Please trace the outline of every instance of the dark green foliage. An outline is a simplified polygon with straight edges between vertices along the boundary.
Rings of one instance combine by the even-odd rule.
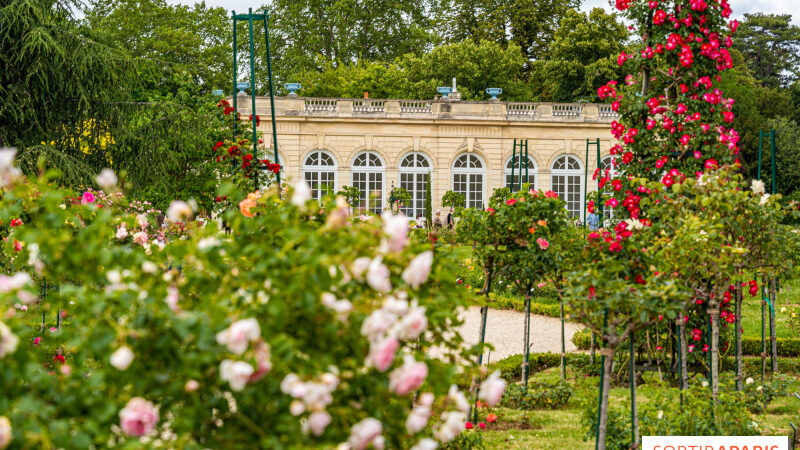
[[[540,409],[559,409],[565,407],[573,393],[573,391],[569,384],[563,380],[559,380],[554,384],[531,382],[527,385],[527,390],[520,384],[510,384],[507,388],[502,401],[502,406],[510,408],[527,410]]]
[[[516,354],[493,363],[493,368],[500,371],[502,378],[510,382],[514,382],[519,380],[521,373],[521,367],[523,360],[523,354]],[[529,353],[529,361],[530,373],[533,373],[545,370],[549,368],[560,366],[560,354],[548,353]],[[576,353],[566,355],[567,365],[580,369],[589,365],[589,355]]]

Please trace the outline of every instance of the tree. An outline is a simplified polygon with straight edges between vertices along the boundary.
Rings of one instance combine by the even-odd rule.
[[[446,207],[461,208],[465,207],[465,199],[464,195],[451,190],[448,190],[444,195],[442,199],[442,206]]]
[[[319,68],[317,57],[321,56],[323,61],[331,61],[334,66],[350,63],[360,58],[373,61],[388,62],[405,53],[421,53],[431,44],[431,38],[429,19],[426,14],[427,2],[423,0],[413,0],[400,2],[384,0],[365,2],[331,2],[323,0],[275,0],[270,7],[271,35],[276,63],[284,74]]]
[[[593,100],[597,89],[609,79],[621,79],[623,71],[616,62],[616,57],[623,48],[628,38],[628,31],[615,14],[609,14],[600,8],[595,8],[587,14],[571,9],[566,11],[548,47],[548,59],[532,62],[532,87],[536,98],[549,101],[571,102],[580,99]]]
[[[204,87],[206,92],[216,89],[231,90],[231,70],[232,66],[231,49],[232,31],[231,20],[224,8],[207,7],[204,2],[192,6],[168,4],[165,0],[121,0],[105,1],[93,0],[82,22],[107,40],[121,46],[132,56],[149,62],[150,71],[138,74],[150,80],[148,88],[157,91],[161,89],[173,87],[170,73],[185,71],[191,74],[193,80]]]
[[[562,18],[570,8],[576,8],[580,5],[578,0],[514,0],[506,2],[495,0],[455,0],[442,2],[436,15],[443,18],[440,22],[439,31],[449,43],[461,42],[468,39],[474,42],[489,41],[498,43],[504,46],[510,43],[515,43],[526,59],[541,59],[547,56],[549,46]]]
[[[788,86],[800,76],[800,27],[791,24],[791,14],[782,15],[755,13],[756,14],[745,14],[745,20],[740,24],[735,47],[742,52],[749,67],[756,78],[768,87]]]
[[[0,108],[0,146],[14,146],[22,148],[59,139],[64,132],[65,124],[73,125],[91,119],[103,122],[102,113],[96,109],[98,102],[119,102],[130,98],[126,89],[129,82],[128,75],[135,71],[133,60],[123,52],[98,41],[95,33],[77,23],[70,13],[77,4],[71,0],[11,0],[0,11],[0,63],[4,68],[0,73],[0,95],[4,99]],[[70,161],[73,170],[81,165],[82,155],[73,153],[62,155]]]

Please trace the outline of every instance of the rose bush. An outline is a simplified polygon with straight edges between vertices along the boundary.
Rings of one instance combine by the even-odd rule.
[[[81,447],[119,445],[138,448],[144,442],[160,442],[169,447],[304,447],[345,443],[352,448],[379,447],[406,448],[431,438],[446,442],[465,428],[467,401],[454,385],[462,339],[449,331],[457,322],[456,307],[465,303],[464,294],[450,287],[458,263],[434,244],[408,241],[405,219],[389,215],[367,222],[351,221],[346,201],[332,201],[322,210],[303,188],[282,201],[275,190],[247,195],[229,184],[218,192],[242,207],[224,212],[229,234],[212,225],[200,226],[162,246],[148,249],[116,237],[123,224],[129,232],[138,228],[137,216],[99,207],[94,203],[61,205],[75,194],[51,186],[49,178],[21,180],[8,168],[0,168],[4,174],[0,218],[4,223],[25,216],[24,224],[13,229],[5,249],[20,241],[21,249],[4,253],[15,274],[0,284],[0,409],[10,425],[11,446]],[[493,381],[485,392],[495,400],[503,388]],[[56,310],[69,319],[48,330]],[[440,348],[441,358],[427,356],[433,346]],[[50,286],[46,297],[38,295],[45,282]],[[47,317],[47,329],[40,328],[41,316]],[[188,213],[181,204],[172,211]],[[415,392],[424,400],[414,405]]]

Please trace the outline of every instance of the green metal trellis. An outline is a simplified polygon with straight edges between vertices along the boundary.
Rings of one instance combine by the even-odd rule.
[[[255,21],[263,22],[265,29],[266,52],[271,115],[272,135],[274,150],[274,163],[279,165],[278,145],[276,127],[273,79],[271,64],[271,58],[269,38],[269,13],[265,10],[264,14],[253,13],[251,7],[248,14],[237,14],[232,10],[233,30],[233,107],[235,113],[233,119],[234,141],[235,139],[238,119],[237,104],[237,77],[238,73],[237,56],[237,21],[243,21],[248,23],[249,38],[250,80],[252,115],[251,114],[253,154],[257,155],[257,147],[258,143],[257,132],[256,107],[255,97],[256,93],[255,78],[255,65],[254,48],[253,27]],[[279,193],[280,191],[280,170],[275,174]]]
[[[511,192],[514,192],[514,181],[515,167],[519,162],[519,178],[517,191],[521,190],[523,176],[522,178],[523,161],[524,161],[525,175],[526,183],[529,179],[528,164],[528,140],[521,140],[514,139],[512,154],[512,167],[510,188]],[[519,155],[517,155],[517,148],[519,145]],[[524,157],[523,154],[523,147],[524,149]]]

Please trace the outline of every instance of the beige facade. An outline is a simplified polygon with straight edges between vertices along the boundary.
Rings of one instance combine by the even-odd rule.
[[[597,188],[591,177],[597,165],[596,149],[593,144],[586,159],[587,139],[593,142],[600,138],[601,161],[606,158],[613,143],[609,125],[616,116],[607,105],[534,103],[466,102],[447,100],[422,101],[281,97],[275,99],[280,162],[290,183],[305,179],[311,184],[333,182],[335,191],[346,185],[358,184],[371,191],[379,191],[383,203],[373,203],[374,208],[386,207],[390,187],[424,185],[424,177],[411,176],[415,173],[431,173],[434,210],[441,209],[442,196],[448,189],[460,190],[473,200],[473,206],[485,205],[494,189],[504,186],[509,179],[507,173],[515,139],[526,140],[531,164],[528,171],[537,189],[554,190],[571,199],[572,212],[582,217],[584,180],[588,165],[588,191]],[[269,98],[257,97],[256,108],[268,155],[273,155],[272,147]],[[251,98],[240,94],[236,102],[243,118],[251,113]],[[419,208],[406,210],[411,214],[419,214]],[[565,162],[562,155],[573,158]],[[411,162],[413,167],[400,167]]]

